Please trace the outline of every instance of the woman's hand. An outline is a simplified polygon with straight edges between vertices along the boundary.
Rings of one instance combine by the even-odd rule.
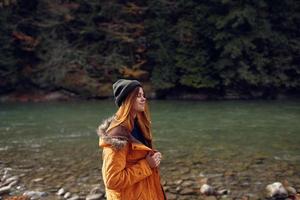
[[[154,154],[152,153],[148,153],[147,157],[146,155],[146,159],[148,162],[150,167],[153,168],[158,167],[160,163],[161,159],[161,157],[162,157],[160,152],[155,152]]]

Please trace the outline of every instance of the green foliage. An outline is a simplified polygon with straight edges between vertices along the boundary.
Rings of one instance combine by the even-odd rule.
[[[254,2],[250,1],[222,1],[218,0],[197,2],[193,1],[178,1],[164,5],[163,1],[157,0],[156,3],[163,11],[149,19],[149,26],[158,28],[148,32],[155,32],[156,37],[151,38],[152,51],[156,52],[155,61],[161,61],[159,65],[165,63],[164,67],[168,67],[171,61],[172,65],[169,71],[176,72],[175,77],[169,78],[165,76],[174,76],[174,73],[162,75],[155,73],[152,81],[164,82],[168,80],[173,80],[169,86],[180,85],[196,88],[211,88],[225,90],[229,89],[245,93],[258,88],[262,90],[273,88],[283,89],[299,88],[300,81],[296,81],[296,76],[299,80],[299,51],[299,33],[299,22],[299,11],[299,5],[294,1],[269,2],[265,1]],[[163,56],[163,52],[168,52],[169,57]],[[159,12],[159,8],[148,8]],[[162,43],[157,45],[157,39]]]
[[[86,76],[85,80],[94,84],[111,82],[120,77],[136,78],[145,81],[151,81],[157,90],[174,89],[181,87],[195,89],[210,89],[220,92],[232,91],[249,94],[253,91],[260,90],[264,92],[280,90],[300,89],[300,70],[299,66],[300,44],[300,5],[296,0],[252,1],[247,0],[241,1],[220,0],[202,1],[189,0],[167,1],[163,0],[139,1],[110,1],[84,0],[62,1],[40,0],[29,3],[19,2],[15,6],[2,8],[0,14],[1,30],[0,47],[0,82],[7,90],[17,83],[22,87],[24,81],[29,82],[37,87],[49,88],[64,87],[74,88],[64,83],[71,74],[79,74]],[[12,36],[15,31],[18,35],[17,39]],[[146,70],[150,73],[139,73]]]
[[[0,36],[1,34],[0,41],[0,89],[1,87],[0,93],[6,92],[12,90],[15,86],[17,82],[17,75],[18,71],[17,62],[18,57],[16,56],[14,51],[14,47],[12,43],[12,39],[10,35],[12,30],[13,30],[13,26],[10,22],[9,18],[12,14],[11,8],[5,8],[7,9],[0,10]]]

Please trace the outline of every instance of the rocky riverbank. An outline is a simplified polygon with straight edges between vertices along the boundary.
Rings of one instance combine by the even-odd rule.
[[[290,184],[288,180],[267,184],[260,182],[251,183],[251,178],[242,182],[238,182],[238,173],[228,170],[223,174],[209,174],[201,173],[197,176],[191,174],[196,164],[190,167],[180,167],[181,162],[176,162],[178,167],[168,168],[162,167],[163,172],[167,170],[169,173],[175,175],[173,179],[162,180],[162,184],[166,192],[167,200],[194,200],[198,199],[209,200],[233,200],[237,199],[246,200],[264,199],[277,200],[300,200],[300,189],[299,178],[295,177],[297,185]],[[74,180],[73,184],[60,184],[54,185],[50,181],[46,184],[50,177],[57,177],[57,174],[46,174],[38,178],[34,178],[28,177],[27,173],[21,173],[22,170],[5,167],[2,162],[0,174],[1,179],[0,186],[0,200],[25,200],[46,199],[69,200],[78,200],[82,199],[89,200],[100,200],[105,199],[105,193],[103,184],[100,175],[96,178],[99,184],[88,184],[87,180],[90,176],[85,176],[85,180],[77,182]],[[250,190],[255,186],[259,192],[255,193]],[[272,173],[266,171],[265,176],[270,176]],[[257,160],[256,165],[264,161]],[[66,176],[62,172],[61,176]],[[29,172],[34,169],[28,169]],[[255,173],[251,176],[255,177]],[[294,173],[290,171],[289,173]],[[269,177],[264,178],[269,179]]]
[[[22,199],[26,200],[28,199],[32,200],[41,199],[57,199],[78,200],[82,199],[91,200],[95,200],[104,199],[104,191],[102,185],[97,185],[91,186],[92,188],[89,193],[83,194],[80,192],[69,192],[69,188],[63,187],[59,188],[59,186],[46,189],[46,188],[39,187],[35,188],[31,188],[29,183],[24,183],[21,179],[27,175],[25,174],[11,174],[14,170],[11,168],[5,168],[1,170],[2,177],[0,184],[0,199],[2,200],[9,199],[13,200],[14,199]],[[45,178],[35,178],[30,182],[37,183],[42,182]]]
[[[211,155],[207,152],[199,152],[187,155],[184,151],[171,152],[165,151],[161,167],[162,184],[166,192],[168,200],[195,200],[199,199],[208,200],[251,200],[266,199],[275,200],[270,193],[279,189],[280,199],[299,200],[300,182],[299,157],[286,157],[276,156],[272,157],[258,153],[244,154],[246,153],[223,153]],[[73,143],[68,146],[66,144],[62,147],[53,143],[44,146],[34,145],[23,147],[22,146],[10,147],[0,149],[0,177],[1,179],[0,188],[2,200],[18,196],[30,196],[31,199],[62,200],[87,199],[105,199],[105,195],[103,181],[101,175],[101,159],[99,159],[101,153],[92,148],[80,139],[80,145]],[[273,186],[269,185],[280,181],[284,187],[292,187],[293,189],[284,188],[284,191],[278,183]]]

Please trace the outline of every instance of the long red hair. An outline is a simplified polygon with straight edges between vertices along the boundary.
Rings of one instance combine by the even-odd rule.
[[[128,95],[116,113],[114,119],[107,130],[107,132],[115,127],[120,125],[123,126],[128,129],[129,133],[133,130],[134,124],[134,115],[132,111],[134,103],[135,103],[139,90],[140,87],[137,87]],[[152,139],[151,126],[151,122],[149,108],[147,102],[145,102],[145,106],[144,111],[136,113],[137,121],[138,119],[138,124],[146,140],[150,147],[152,147]]]

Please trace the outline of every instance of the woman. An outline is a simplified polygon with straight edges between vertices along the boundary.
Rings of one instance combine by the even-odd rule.
[[[152,137],[150,125],[150,117],[148,108],[141,84],[135,80],[129,80],[121,79],[113,84],[113,89],[115,101],[119,108],[114,117],[106,120],[98,127],[98,134],[100,138],[99,143],[100,147],[103,148],[103,160],[102,173],[106,191],[107,200],[166,200],[163,189],[160,183],[160,177],[158,169],[161,159],[161,153],[153,149],[152,142]]]

